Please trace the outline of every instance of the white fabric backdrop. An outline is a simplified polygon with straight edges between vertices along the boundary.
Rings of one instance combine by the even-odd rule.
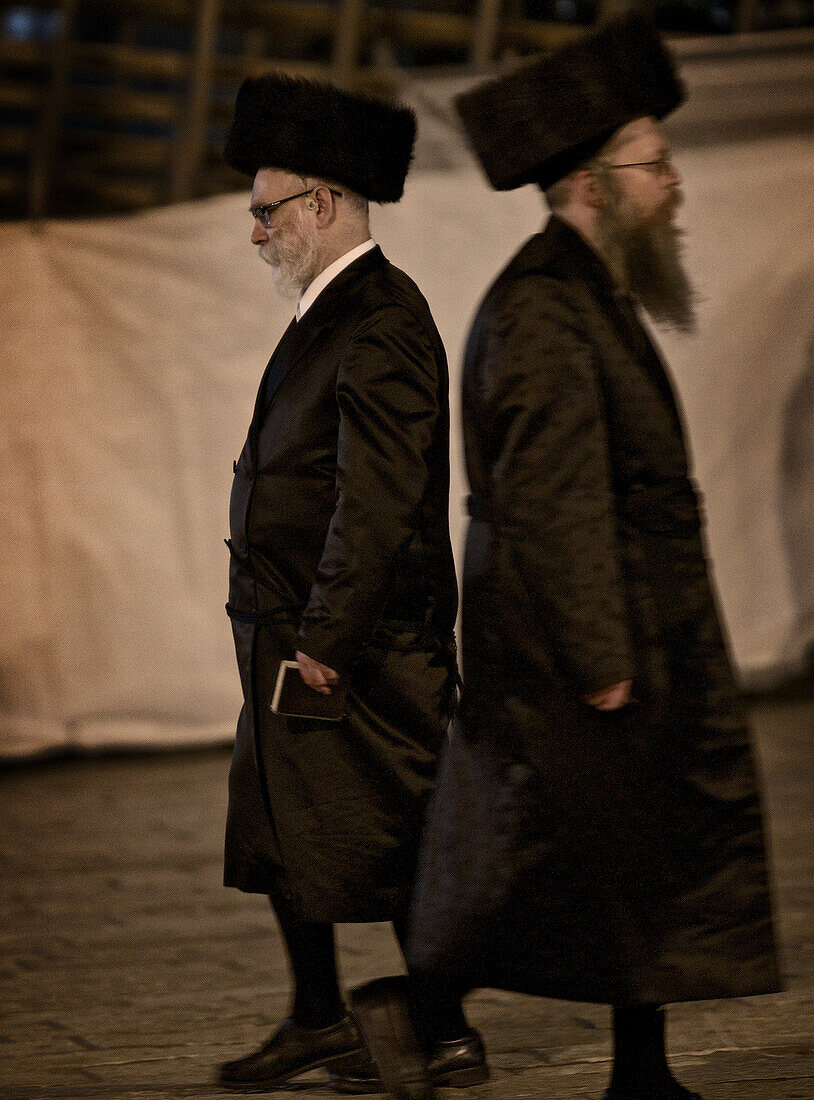
[[[3,387],[0,402],[0,520],[5,542],[0,569],[0,755],[20,756],[62,746],[103,747],[206,743],[231,736],[240,700],[226,613],[227,507],[232,461],[242,446],[259,376],[293,309],[276,299],[269,271],[252,253],[247,193],[118,219],[49,223],[38,233],[23,225],[0,225]],[[785,407],[791,390],[810,395],[814,330],[814,143],[788,138],[684,153],[689,265],[704,296],[698,336],[660,335],[686,410],[699,479],[705,492],[717,578],[739,666],[751,678],[794,666],[812,637],[811,531],[814,512],[814,406],[792,418],[797,459],[792,480],[781,486]],[[430,302],[450,356],[455,409],[462,347],[471,314],[490,279],[545,216],[534,189],[499,196],[491,193],[471,164],[450,171],[414,173],[401,205],[374,211],[374,232],[389,257],[417,280]],[[464,484],[456,422],[453,440],[453,522],[457,550],[462,545]]]

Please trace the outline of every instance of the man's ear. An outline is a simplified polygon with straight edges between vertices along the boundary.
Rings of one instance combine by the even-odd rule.
[[[589,168],[582,168],[575,173],[574,184],[575,198],[583,205],[597,210],[603,205],[604,197],[602,186],[596,172]]]
[[[320,185],[315,188],[308,204],[309,208],[315,210],[318,223],[324,225],[329,223],[334,216],[336,209],[336,204],[335,197],[328,186],[324,185]]]

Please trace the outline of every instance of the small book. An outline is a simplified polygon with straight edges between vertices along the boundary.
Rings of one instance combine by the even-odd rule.
[[[269,708],[274,712],[283,716],[300,717],[328,721],[340,721],[345,717],[347,706],[347,685],[341,683],[332,685],[330,694],[324,694],[312,688],[303,680],[296,660],[283,660],[280,664],[275,689]]]

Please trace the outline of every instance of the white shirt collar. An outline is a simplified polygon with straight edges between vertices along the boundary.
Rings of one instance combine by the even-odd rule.
[[[341,273],[344,269],[361,256],[375,247],[377,243],[370,237],[367,241],[350,250],[327,267],[316,277],[303,293],[298,302],[296,310],[296,318],[299,322],[306,312],[329,283]]]

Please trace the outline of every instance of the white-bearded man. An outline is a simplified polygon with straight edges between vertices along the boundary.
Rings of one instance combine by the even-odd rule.
[[[225,152],[228,163],[253,178],[251,240],[270,267],[280,294],[298,297],[296,312],[262,379],[248,436],[235,470],[230,506],[230,614],[244,696],[230,774],[224,879],[228,886],[269,895],[289,955],[294,985],[292,1013],[259,1049],[220,1068],[220,1083],[239,1089],[273,1089],[314,1068],[326,1067],[346,1091],[372,1070],[362,1039],[343,1002],[333,945],[335,922],[392,921],[402,941],[421,827],[457,685],[454,640],[457,588],[448,527],[449,457],[448,373],[444,350],[427,303],[411,279],[388,261],[370,236],[368,202],[396,202],[402,193],[416,133],[413,112],[322,84],[272,75],[243,82]],[[482,1046],[455,998],[424,1023],[428,1055],[439,1083],[456,1085],[488,1076]],[[341,721],[281,715],[269,709],[282,660],[296,660],[300,676],[316,694],[348,693]]]

